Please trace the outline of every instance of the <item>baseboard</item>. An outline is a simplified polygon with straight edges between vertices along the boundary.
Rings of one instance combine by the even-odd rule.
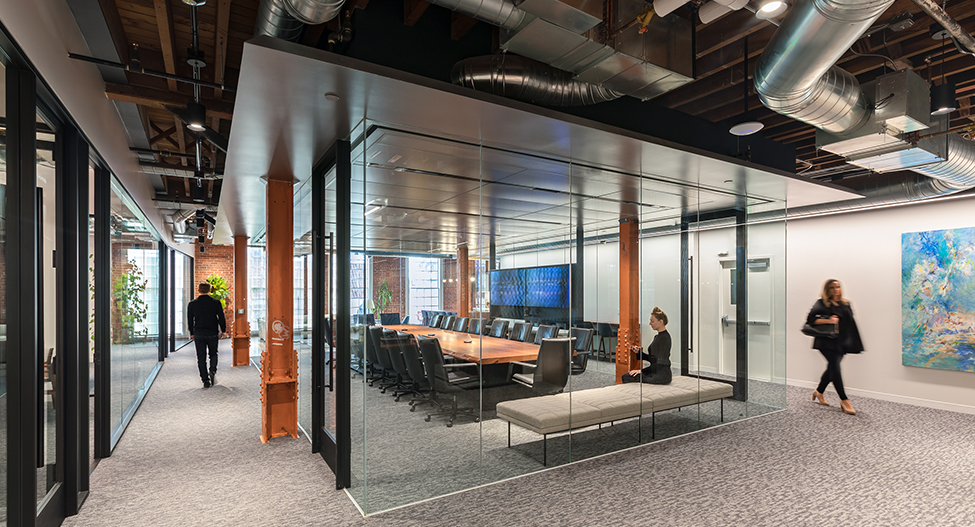
[[[893,394],[853,388],[845,388],[849,394],[876,399],[924,407],[970,414],[975,414],[975,405],[966,405]],[[788,385],[814,389],[818,386],[818,382],[790,379],[787,380]],[[832,391],[831,387],[826,390]]]

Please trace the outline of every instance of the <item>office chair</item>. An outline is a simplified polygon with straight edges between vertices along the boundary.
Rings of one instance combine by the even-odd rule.
[[[451,315],[447,315],[441,322],[440,328],[447,330],[452,330],[453,324],[456,316]]]
[[[408,314],[406,317],[405,316],[401,322],[402,325],[408,325],[409,323],[410,316]]]
[[[399,401],[402,395],[410,394],[416,391],[412,386],[414,383],[412,377],[410,376],[404,356],[406,352],[404,348],[412,341],[413,337],[407,334],[394,333],[390,335],[383,334],[382,344],[389,356],[390,361],[396,374],[395,383],[393,386],[394,391],[392,395],[395,401]],[[385,394],[385,389],[380,391]]]
[[[384,338],[389,338],[395,334],[395,332],[378,327],[370,327],[368,330],[368,335],[374,348],[379,363],[383,371],[383,377],[379,380],[380,386],[380,393],[386,393],[387,389],[398,385],[397,374],[391,359],[389,351],[386,346],[382,342]]]
[[[504,338],[506,334],[508,325],[508,321],[495,319],[492,324],[489,333],[488,331],[488,336],[499,338]]]
[[[428,400],[433,404],[440,408],[439,412],[428,414],[424,420],[429,422],[434,415],[449,415],[447,427],[451,427],[458,414],[462,413],[472,416],[475,422],[479,422],[479,416],[474,408],[459,408],[457,404],[457,394],[469,390],[476,390],[479,386],[479,376],[460,370],[465,367],[472,371],[480,366],[475,363],[457,363],[445,364],[441,347],[438,340],[434,338],[418,337],[419,346],[427,373],[428,381],[432,387]],[[448,395],[452,398],[449,410],[439,399],[438,395]]]
[[[469,317],[457,317],[454,322],[452,329],[457,332],[466,332],[468,324]]]
[[[618,329],[614,329],[612,324],[600,322],[596,324],[596,332],[600,339],[596,355],[597,360],[598,360],[605,356],[611,360],[615,360],[615,348],[612,347],[612,338],[617,336]],[[606,344],[607,339],[611,343],[607,348]]]
[[[385,326],[388,325],[400,325],[400,317],[399,313],[380,313],[380,323]]]
[[[440,326],[442,315],[438,313],[437,314],[433,314],[430,320],[429,327],[435,328],[439,328]]]
[[[558,326],[541,325],[537,328],[534,340],[534,344],[541,344],[543,339],[552,338],[556,337],[558,332]]]
[[[585,372],[586,370],[590,354],[593,335],[593,330],[584,328],[572,328],[570,331],[570,336],[576,338],[573,348],[575,352],[572,358],[571,375],[579,375]]]
[[[513,340],[521,342],[525,342],[529,335],[530,335],[531,323],[525,322],[516,322],[513,326],[508,336],[508,340]]]
[[[570,359],[572,352],[572,338],[551,338],[543,340],[539,348],[538,357],[534,364],[516,361],[512,363],[523,368],[522,373],[513,374],[512,380],[530,388],[536,396],[555,394],[563,392],[568,380]]]
[[[467,332],[470,334],[480,335],[482,332],[482,324],[483,320],[479,318],[474,318],[469,321]]]
[[[392,374],[385,369],[379,357],[379,351],[381,346],[382,332],[382,328],[374,327],[366,328],[365,336],[365,354],[368,374],[366,380],[370,386],[374,386],[375,382],[379,381],[381,387],[389,378]]]
[[[415,411],[415,408],[421,404],[428,403],[433,403],[427,395],[431,390],[431,385],[425,368],[422,361],[417,341],[415,337],[403,345],[403,355],[411,381],[410,388],[413,395],[409,402],[411,412]]]

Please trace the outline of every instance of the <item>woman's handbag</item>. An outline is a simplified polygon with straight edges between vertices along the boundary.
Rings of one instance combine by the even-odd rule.
[[[802,333],[808,336],[817,337],[836,338],[836,324],[828,323],[830,324],[807,324],[802,327]]]

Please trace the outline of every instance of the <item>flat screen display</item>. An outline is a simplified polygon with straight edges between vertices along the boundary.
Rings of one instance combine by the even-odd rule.
[[[570,266],[566,265],[528,268],[497,270],[491,272],[491,305],[555,308],[568,308],[569,274]]]

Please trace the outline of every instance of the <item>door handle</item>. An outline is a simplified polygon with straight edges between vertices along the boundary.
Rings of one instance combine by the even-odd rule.
[[[737,321],[729,319],[728,315],[724,315],[721,320],[723,327],[727,327],[731,324],[737,324]],[[749,320],[747,325],[762,326],[770,326],[770,321],[757,321]]]

